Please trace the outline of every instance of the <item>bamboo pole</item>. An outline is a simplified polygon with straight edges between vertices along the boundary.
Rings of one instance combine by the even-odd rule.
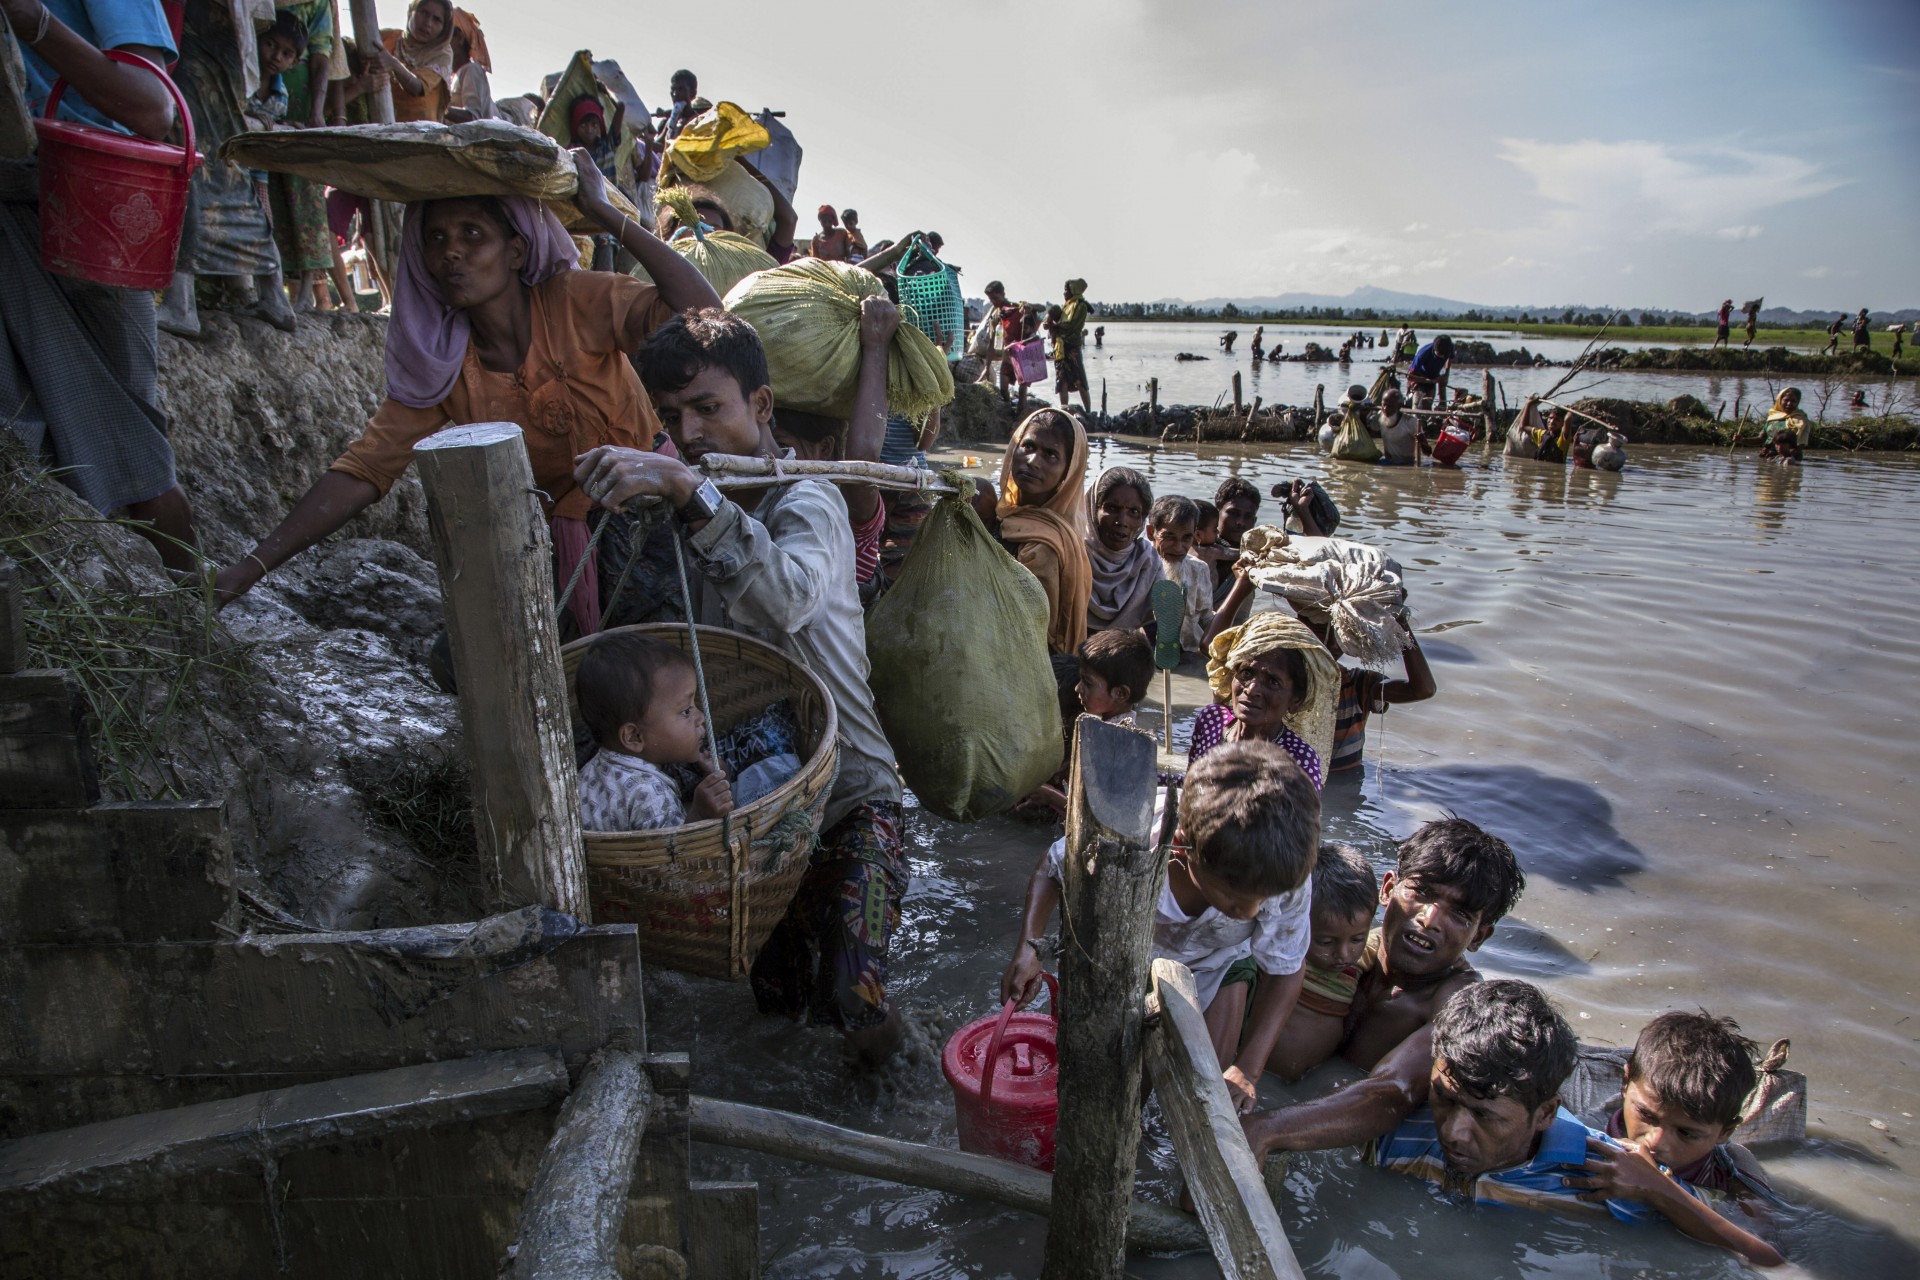
[[[1538,402],[1553,408],[1560,409],[1572,416],[1615,431],[1619,431],[1624,437],[1626,433],[1613,424],[1574,408],[1549,400],[1542,399]]]
[[[921,468],[858,460],[813,460],[765,458],[753,456],[709,454],[702,458],[698,468],[721,490],[751,488],[798,479],[815,479],[844,484],[869,484],[883,489],[945,494],[956,491],[935,473]]]
[[[1045,1217],[1052,1215],[1054,1180],[1046,1173],[990,1157],[858,1132],[809,1117],[756,1106],[696,1096],[691,1099],[689,1135],[693,1141],[753,1151],[894,1182],[995,1202]],[[1135,1250],[1172,1253],[1205,1250],[1206,1237],[1193,1219],[1170,1207],[1135,1199],[1127,1207],[1127,1244]]]
[[[1055,1198],[1041,1271],[1042,1280],[1121,1280],[1124,1274],[1126,1226],[1141,1133],[1143,1008],[1153,918],[1162,876],[1162,854],[1151,831],[1158,758],[1148,735],[1083,715],[1077,721],[1069,798],[1065,876],[1062,892],[1061,1000],[1073,1014],[1059,1023]]]
[[[1490,371],[1484,371],[1483,376],[1482,405],[1486,441],[1491,442],[1497,426],[1497,415],[1495,391],[1495,379]]]
[[[363,236],[377,273],[385,281],[392,281],[402,227],[401,206],[389,202],[373,200],[368,202],[368,221],[371,225],[363,229]],[[356,46],[363,58],[363,67],[377,65],[372,51],[382,44],[375,0],[350,0],[350,9]],[[373,123],[392,124],[395,120],[391,87],[387,83],[367,94]]]
[[[1153,993],[1148,1008],[1159,1011],[1147,1033],[1146,1062],[1191,1195],[1221,1271],[1228,1280],[1301,1280],[1301,1271],[1224,1084],[1191,972],[1179,962],[1159,958],[1152,962]]]
[[[1324,402],[1325,384],[1316,384],[1313,403],[1313,429],[1316,433],[1325,420],[1325,409]]]
[[[428,502],[429,526],[445,609],[473,791],[477,844],[493,867],[499,895],[513,905],[539,904],[589,920],[572,732],[554,603],[554,567],[547,522],[534,497],[534,482],[520,427],[509,422],[450,427],[416,444],[414,454]]]

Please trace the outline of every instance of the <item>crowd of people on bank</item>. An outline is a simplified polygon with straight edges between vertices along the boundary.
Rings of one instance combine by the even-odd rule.
[[[1362,763],[1368,717],[1434,697],[1437,684],[1401,605],[1403,675],[1345,664],[1330,618],[1284,605],[1257,611],[1249,545],[1264,499],[1244,477],[1227,477],[1207,499],[1161,492],[1127,466],[1089,478],[1085,367],[1086,281],[1069,279],[1055,308],[1013,303],[997,281],[971,347],[1004,388],[1029,382],[1024,346],[1047,338],[1062,404],[1026,415],[972,502],[982,524],[1040,584],[1063,709],[1125,723],[1148,689],[1156,644],[1204,661],[1213,701],[1194,717],[1186,770],[1157,795],[1172,853],[1155,920],[1155,951],[1194,971],[1224,1076],[1257,1152],[1366,1143],[1373,1162],[1505,1203],[1596,1205],[1627,1221],[1657,1215],[1758,1262],[1780,1261],[1772,1246],[1701,1199],[1708,1192],[1764,1203],[1765,1176],[1730,1140],[1754,1078],[1751,1047],[1727,1019],[1669,1013],[1643,1030],[1623,1080],[1625,1104],[1605,1131],[1586,1128],[1558,1106],[1577,1046],[1564,1019],[1531,984],[1482,980],[1468,959],[1518,901],[1526,881],[1508,844],[1463,818],[1422,826],[1377,883],[1363,856],[1319,840],[1321,788]],[[383,496],[410,466],[413,445],[449,424],[519,422],[566,594],[562,634],[579,637],[640,620],[703,620],[761,638],[803,664],[828,688],[839,718],[839,763],[805,881],[750,972],[760,1008],[839,1029],[863,1057],[885,1059],[902,1036],[888,968],[908,878],[902,784],[869,687],[864,608],[897,572],[926,503],[806,478],[723,495],[699,468],[707,455],[909,459],[931,427],[889,419],[887,359],[902,310],[884,293],[861,302],[859,394],[846,420],[791,410],[776,397],[764,340],[669,243],[616,207],[608,183],[659,176],[652,138],[609,178],[607,140],[626,126],[586,97],[567,106],[583,214],[613,262],[630,261],[645,273],[591,269],[549,205],[522,197],[424,199],[407,206],[390,279],[384,397],[361,436],[250,551],[211,574],[210,591],[225,606]],[[138,519],[171,569],[204,572],[156,401],[153,297],[57,279],[39,265],[28,160],[0,160],[0,295],[7,313],[0,379],[16,431],[95,507]],[[594,753],[579,777],[588,828],[640,831],[718,816],[768,793],[799,766],[793,732],[773,710],[719,754],[707,750],[694,673],[678,649],[616,632],[592,643],[577,679]],[[233,115],[303,126],[345,122],[381,86],[407,120],[460,120],[496,112],[479,22],[442,0],[414,0],[406,25],[363,54],[337,38],[330,0],[284,6],[255,32],[258,88]],[[74,88],[61,108],[152,139],[174,129],[174,106],[152,77],[102,55],[118,48],[163,65],[192,50],[222,6],[187,4],[184,39],[159,0],[0,0],[25,54],[30,106],[61,76]],[[326,190],[244,173],[202,197],[206,224],[269,208],[277,266],[225,271],[314,302],[343,242]],[[1056,841],[1034,870],[1002,993],[1031,999],[1065,854]],[[1266,1070],[1291,1078],[1336,1055],[1372,1074],[1324,1100],[1258,1112],[1254,1088]],[[821,205],[808,253],[886,272],[889,244],[868,245],[856,211]],[[1276,526],[1308,539],[1328,533],[1325,494],[1299,481],[1277,492]],[[1406,375],[1416,400],[1445,395],[1449,341],[1418,347]],[[683,72],[656,138],[671,139],[708,109]],[[776,262],[800,252],[786,198],[764,244]],[[685,597],[673,577],[676,539],[692,561]],[[631,514],[644,501],[672,513],[652,525]]]

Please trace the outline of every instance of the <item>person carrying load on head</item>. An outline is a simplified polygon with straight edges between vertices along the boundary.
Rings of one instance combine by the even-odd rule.
[[[103,515],[124,509],[170,570],[185,573],[199,564],[191,507],[178,484],[157,388],[157,337],[152,293],[53,276],[41,264],[38,163],[29,157],[0,156],[0,415],[32,454],[59,471],[62,481]],[[177,126],[175,107],[163,81],[149,69],[110,60],[101,50],[118,50],[163,66],[176,56],[173,41],[159,0],[88,4],[78,0],[0,0],[0,7],[24,54],[26,107],[41,116],[56,79],[68,81],[57,111],[60,119],[154,140],[165,139]]]
[[[375,55],[392,77],[392,98],[395,122],[425,121],[440,122],[445,116],[450,100],[450,84],[454,77],[453,12],[449,0],[414,0],[408,11],[406,31],[383,29]]]
[[[601,175],[584,151],[575,150],[579,207],[634,255],[656,283],[650,285],[623,274],[579,271],[573,240],[545,204],[523,197],[460,197],[413,202],[407,208],[386,345],[387,395],[362,434],[254,549],[219,572],[215,587],[223,607],[286,561],[333,533],[386,494],[411,463],[414,445],[447,426],[492,420],[522,423],[536,489],[553,526],[558,582],[568,582],[589,546],[589,498],[573,482],[574,456],[606,443],[653,449],[662,438],[659,421],[627,357],[675,312],[719,305],[719,298],[695,266],[608,203]],[[589,560],[569,601],[569,613],[581,635],[599,629],[599,565]],[[604,556],[617,556],[622,538],[602,538]]]

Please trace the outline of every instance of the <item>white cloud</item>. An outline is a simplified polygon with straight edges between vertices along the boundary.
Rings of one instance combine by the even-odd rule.
[[[1722,228],[1713,233],[1718,237],[1737,241],[1755,238],[1761,234],[1764,228],[1759,225],[1737,225]]]
[[[1823,265],[1802,270],[1799,274],[1804,278],[1813,279],[1824,279],[1832,274],[1830,267]]]
[[[1530,139],[1504,138],[1499,156],[1532,177],[1538,193],[1581,221],[1641,225],[1654,231],[1725,234],[1730,231],[1758,234],[1759,228],[1741,224],[1719,231],[1729,213],[1736,216],[1823,194],[1844,184],[1813,163],[1785,153],[1758,152],[1729,146],[1678,147],[1653,141],[1548,143]]]
[[[1416,221],[1408,224],[1404,229],[1404,232],[1410,234],[1421,232],[1430,228],[1428,223]]]

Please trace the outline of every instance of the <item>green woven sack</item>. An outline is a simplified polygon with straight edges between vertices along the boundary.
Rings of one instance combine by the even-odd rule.
[[[903,779],[925,807],[945,818],[966,823],[1006,811],[1054,775],[1063,757],[1063,735],[1047,640],[1049,606],[1043,587],[990,536],[964,495],[942,498],[916,535],[897,582],[875,605],[867,620],[869,684]]]

